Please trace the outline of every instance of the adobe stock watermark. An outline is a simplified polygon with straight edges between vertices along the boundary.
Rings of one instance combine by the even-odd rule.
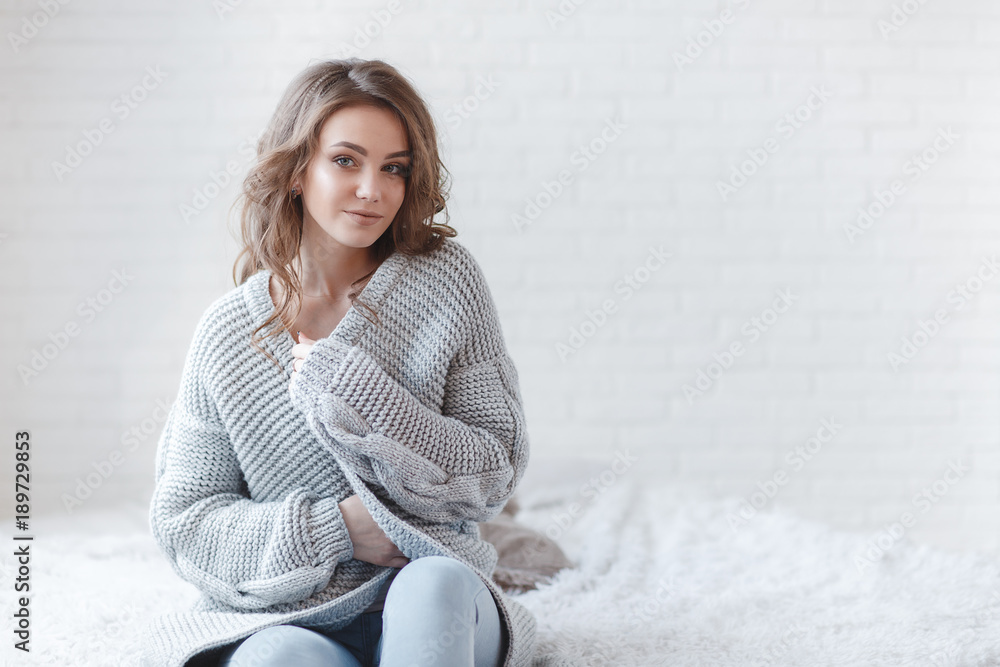
[[[902,172],[905,179],[894,179],[885,190],[876,189],[874,199],[865,206],[858,208],[855,223],[844,223],[843,228],[849,243],[854,244],[857,238],[865,234],[898,200],[907,191],[908,183],[913,183],[920,179],[957,141],[961,137],[950,126],[938,128],[936,136],[928,146],[905,161],[902,167]]]
[[[919,514],[909,510],[902,512],[897,521],[885,525],[867,544],[863,552],[855,556],[854,563],[859,574],[863,574],[865,570],[872,567],[903,538],[907,530],[916,525],[920,516],[925,514],[949,492],[965,475],[970,469],[959,459],[953,459],[948,461],[949,467],[940,478],[924,488],[912,498],[911,503],[914,510],[919,510]]]
[[[662,620],[661,615],[664,606],[676,596],[676,584],[673,576],[666,578],[660,578],[657,582],[657,587],[651,595],[645,597],[641,603],[630,605],[628,617],[628,623],[630,630],[638,632],[648,628],[650,624]]]
[[[973,627],[980,628],[992,623],[996,622],[997,615],[1000,610],[1000,590],[995,586],[990,589],[990,596],[985,607],[977,610],[971,614],[971,618],[968,627]],[[932,659],[928,664],[938,665],[942,667],[954,667],[957,663],[958,651],[953,646],[950,652],[939,651],[937,655],[937,659]]]
[[[163,399],[156,399],[155,407],[150,416],[121,433],[120,440],[123,450],[113,449],[106,458],[90,463],[94,470],[81,478],[77,477],[73,493],[63,493],[60,498],[67,512],[71,513],[92,496],[125,462],[128,456],[151,437],[165,422],[170,412],[171,402]]]
[[[926,656],[921,656],[921,659],[927,661],[922,663],[934,667],[955,667],[956,665],[967,664],[961,661],[962,653],[962,649],[956,646],[945,646]]]
[[[587,311],[585,319],[577,325],[570,328],[570,334],[567,342],[558,341],[555,345],[555,350],[562,363],[578,351],[607,323],[610,316],[618,311],[618,304],[615,298],[608,298],[603,301],[599,309]],[[623,301],[627,301],[650,280],[653,274],[665,265],[667,259],[673,256],[672,253],[666,252],[661,244],[660,248],[649,247],[649,252],[645,261],[631,272],[626,274],[613,285],[614,293],[622,295]]]
[[[736,514],[731,512],[727,515],[727,522],[734,533],[747,524],[772,500],[777,496],[781,488],[789,482],[791,474],[781,467],[773,473],[770,478],[756,483],[757,491],[752,492],[748,498],[741,498]],[[801,471],[807,463],[822,451],[823,447],[834,439],[844,426],[837,422],[835,417],[823,418],[814,435],[807,439],[802,445],[798,445],[788,451],[784,458],[785,464],[794,472]]]
[[[950,320],[949,308],[938,308],[930,319],[920,319],[917,323],[917,330],[910,335],[902,337],[899,349],[888,353],[887,360],[893,371],[898,373],[900,367],[911,362],[921,350],[927,346],[941,331]],[[946,295],[946,302],[951,306],[953,311],[960,311],[980,293],[986,284],[997,276],[1000,271],[996,253],[991,258],[983,257],[982,261],[975,272],[964,281],[956,284]]]
[[[238,667],[265,667],[275,664],[275,656],[277,649],[287,641],[288,636],[287,627],[283,626],[270,626],[277,630],[265,632],[256,637],[254,641],[241,645]]]
[[[243,0],[212,0],[212,7],[220,20],[225,20],[226,15],[234,11],[238,6],[242,4]]]
[[[768,646],[765,650],[760,653],[755,655],[757,661],[763,660],[769,663],[775,664],[786,655],[791,648],[801,643],[801,638],[795,641],[792,639],[797,635],[801,635],[806,636],[806,629],[799,625],[793,622],[787,628],[778,641]]]
[[[193,196],[189,203],[181,203],[178,208],[184,223],[188,224],[211,204],[246,168],[256,155],[256,145],[264,130],[255,136],[249,136],[238,145],[237,152],[244,158],[227,160],[225,168],[219,171],[210,170],[208,180],[200,187],[195,189]]]
[[[101,144],[107,135],[111,134],[117,128],[111,116],[106,116],[93,127],[82,131],[83,139],[73,144],[66,145],[64,162],[52,161],[53,172],[59,182],[63,181],[64,177],[82,164],[83,160]],[[146,67],[145,74],[139,83],[112,101],[110,105],[111,114],[121,122],[127,119],[138,105],[145,101],[151,92],[161,85],[167,74],[161,70],[160,65]]]
[[[732,167],[727,181],[717,180],[716,186],[721,198],[724,203],[740,189],[769,161],[770,157],[779,151],[782,145],[780,140],[772,136],[765,139],[761,146],[745,150],[747,159]],[[822,109],[831,96],[825,84],[810,87],[809,94],[803,102],[793,110],[783,115],[775,125],[775,130],[782,139],[789,139]]]
[[[28,386],[31,380],[40,375],[68,346],[71,340],[81,333],[81,323],[76,319],[70,319],[57,331],[49,333],[49,341],[39,349],[32,349],[29,354],[30,358],[28,364],[18,364],[17,370],[24,386]],[[112,271],[112,277],[105,288],[79,302],[76,311],[85,326],[95,320],[131,282],[135,278],[124,269]]]
[[[371,11],[370,18],[363,25],[357,26],[351,43],[341,43],[334,52],[338,58],[347,58],[360,56],[361,52],[381,36],[383,32],[397,15],[402,11],[403,6],[401,0],[389,0],[385,8]]]
[[[9,31],[7,37],[15,54],[39,33],[61,10],[71,0],[36,0],[40,10],[33,13],[29,16],[22,17],[20,27],[17,32]]]
[[[608,491],[639,459],[627,449],[617,451],[610,465],[598,474],[591,477],[581,485],[578,493],[585,499],[581,502],[572,501],[567,507],[565,512],[558,512],[551,515],[551,520],[548,526],[541,532],[551,540],[556,541],[582,516],[585,507]],[[538,550],[538,545],[534,545],[534,549]]]
[[[693,382],[684,384],[681,389],[690,406],[695,399],[703,395],[733,366],[736,360],[746,352],[747,346],[754,343],[778,321],[781,315],[787,313],[791,307],[799,298],[791,293],[790,288],[776,291],[777,296],[769,307],[764,308],[758,315],[750,318],[741,325],[740,332],[746,340],[746,344],[741,340],[734,340],[724,351],[713,353],[713,360],[704,368],[699,368]]]
[[[557,29],[559,25],[567,21],[586,0],[561,0],[555,10],[547,9],[544,15],[549,27],[553,31]]]
[[[984,624],[988,621],[994,619],[1000,611],[1000,590],[995,586],[991,591],[989,606],[981,612],[977,613],[975,617],[977,621],[975,625],[979,626]]]
[[[927,0],[903,0],[901,3],[892,5],[892,10],[888,19],[880,19],[875,23],[884,41],[888,39],[889,35],[898,31],[926,4]]]
[[[986,607],[974,613],[966,627],[981,628],[995,621],[1000,608],[1000,591],[994,586],[990,592],[990,598]],[[926,664],[936,667],[954,667],[961,664],[967,664],[960,661],[964,651],[958,647],[951,646],[940,649],[924,657]]]
[[[568,168],[559,171],[554,181],[542,181],[542,189],[533,197],[526,198],[526,204],[521,214],[512,214],[511,219],[516,230],[520,233],[539,218],[543,211],[549,208],[552,204],[568,187],[573,181],[575,175]],[[605,125],[600,134],[584,145],[580,145],[570,157],[570,163],[576,168],[578,173],[582,173],[601,155],[607,150],[609,145],[615,141],[628,126],[620,119],[606,119]]]
[[[673,60],[679,73],[683,73],[685,67],[692,65],[708,50],[725,31],[727,26],[732,25],[737,18],[732,9],[728,8],[721,11],[718,18],[702,22],[703,29],[694,35],[688,38],[686,45],[681,51],[674,51]],[[750,5],[750,0],[734,0],[732,4],[741,11],[746,9]]]
[[[490,98],[499,85],[492,75],[485,77],[481,76],[476,76],[476,86],[473,92],[445,111],[444,118],[452,128],[458,128],[464,120],[469,118],[473,113],[479,109],[481,103]]]
[[[441,656],[449,648],[466,636],[470,635],[475,630],[475,614],[464,617],[456,611],[451,611],[452,620],[447,629],[441,632],[435,639],[424,639],[420,651],[420,661],[424,664],[434,664],[438,662]]]

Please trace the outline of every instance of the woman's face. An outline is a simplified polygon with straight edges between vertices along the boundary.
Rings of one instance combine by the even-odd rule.
[[[405,130],[393,111],[371,106],[349,106],[334,112],[321,127],[318,150],[312,157],[301,181],[292,184],[300,188],[303,206],[304,226],[318,227],[335,243],[356,248],[368,247],[382,235],[392,222],[403,201],[406,185],[406,174],[411,161]]]

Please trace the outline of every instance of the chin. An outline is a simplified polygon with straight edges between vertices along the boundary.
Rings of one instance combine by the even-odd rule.
[[[373,230],[359,229],[346,229],[339,228],[333,231],[325,230],[328,237],[340,244],[347,247],[360,248],[368,247],[374,243],[380,235]]]

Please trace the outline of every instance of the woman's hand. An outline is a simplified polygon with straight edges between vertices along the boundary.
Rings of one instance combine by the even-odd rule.
[[[293,370],[291,376],[293,379],[301,367],[306,357],[311,350],[316,341],[308,338],[300,332],[298,332],[298,343],[294,345],[291,351],[295,359],[292,366]]]
[[[401,568],[410,561],[389,539],[371,516],[359,497],[355,494],[340,502],[339,507],[353,545],[355,559],[383,566]],[[299,343],[293,346],[292,353],[294,357],[292,379],[296,375],[315,342],[298,332]]]
[[[401,568],[410,561],[390,540],[374,520],[362,502],[359,496],[355,494],[340,502],[339,506],[351,540],[354,546],[354,558],[377,565]]]

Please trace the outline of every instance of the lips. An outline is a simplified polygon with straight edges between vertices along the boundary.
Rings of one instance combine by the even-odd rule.
[[[364,226],[368,226],[376,224],[381,220],[383,216],[369,211],[361,210],[349,210],[344,212],[357,223]]]

